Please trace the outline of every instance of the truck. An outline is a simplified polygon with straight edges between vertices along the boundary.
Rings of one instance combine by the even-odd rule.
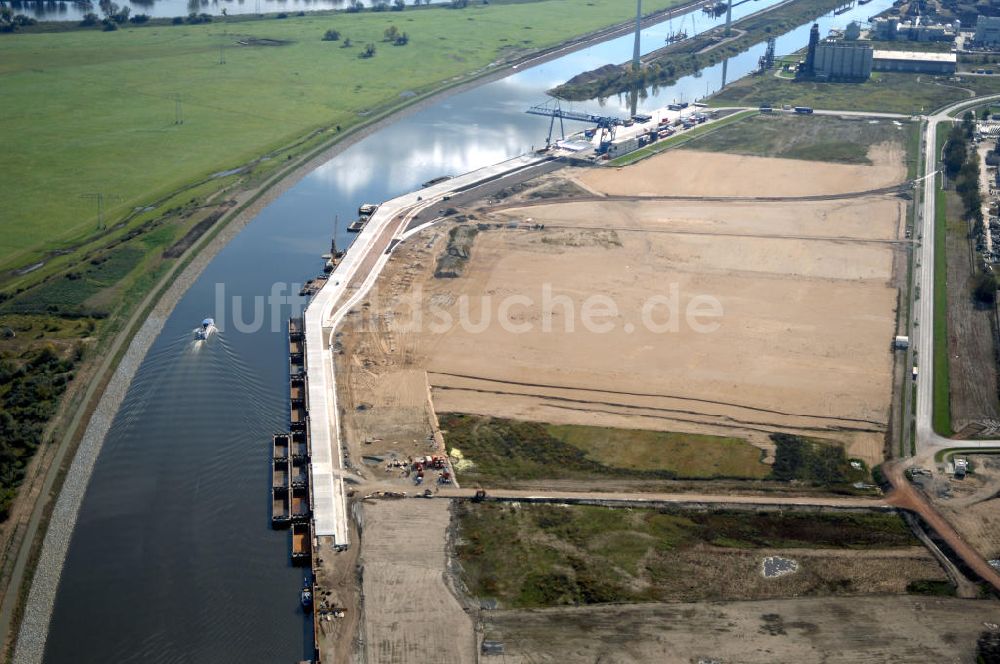
[[[810,107],[802,106],[795,106],[794,109],[795,113],[802,114],[812,114],[814,110]]]
[[[918,376],[918,367],[914,366],[912,368],[912,380],[916,380]]]

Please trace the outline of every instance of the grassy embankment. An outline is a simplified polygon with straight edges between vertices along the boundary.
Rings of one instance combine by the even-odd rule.
[[[558,605],[614,602],[719,599],[755,599],[787,593],[814,594],[865,592],[865,582],[851,573],[841,560],[828,558],[800,559],[801,571],[782,579],[763,579],[760,574],[761,549],[780,549],[794,558],[796,549],[885,549],[918,545],[904,521],[896,514],[721,511],[622,509],[587,506],[507,505],[500,503],[461,503],[457,508],[459,539],[456,551],[467,587],[474,596],[497,598],[504,606],[529,608]],[[908,563],[898,559],[891,564],[901,568]],[[905,590],[907,579],[898,582],[898,591]]]
[[[716,107],[735,106],[757,106],[767,103],[779,108],[783,104],[810,106],[817,108],[913,114],[930,111],[969,97],[969,89],[978,95],[1000,92],[1000,80],[996,77],[969,77],[960,81],[951,81],[946,78],[925,75],[877,72],[865,83],[835,83],[789,80],[769,75],[747,77],[733,83],[710,98],[709,104]]]
[[[446,413],[439,416],[449,454],[458,460],[455,465],[460,481],[495,486],[503,486],[526,480],[557,479],[598,480],[604,478],[645,480],[710,479],[773,480],[779,482],[795,480],[805,485],[850,492],[850,484],[868,479],[867,471],[852,469],[842,447],[825,441],[781,434],[771,436],[777,450],[774,465],[763,464],[761,450],[741,438],[669,432],[574,425],[556,425],[471,415]]]
[[[948,194],[944,188],[944,173],[935,176],[936,193],[935,198],[934,274],[933,365],[934,369],[932,427],[939,435],[952,436],[950,404],[950,373],[948,347],[948,304],[947,281],[947,257],[946,244],[948,228]],[[940,155],[951,129],[946,123],[938,126],[936,141],[936,155]]]
[[[577,101],[610,96],[643,87],[673,83],[682,76],[692,74],[745,51],[770,36],[783,34],[837,8],[838,0],[794,0],[789,3],[739,20],[733,24],[735,38],[725,38],[724,27],[718,27],[689,39],[665,46],[651,57],[647,56],[640,71],[634,72],[629,64],[584,73],[550,91],[560,98]]]

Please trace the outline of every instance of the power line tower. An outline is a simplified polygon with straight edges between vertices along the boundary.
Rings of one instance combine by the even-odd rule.
[[[184,120],[183,115],[183,110],[182,101],[180,93],[174,93],[175,107],[175,120],[174,124],[177,125],[183,124]]]
[[[116,195],[107,195],[102,192],[88,192],[80,195],[80,198],[95,200],[97,205],[98,220],[97,229],[102,231],[105,227],[103,215],[105,198],[109,198],[113,200],[121,200],[121,197]]]
[[[640,67],[640,38],[641,30],[642,8],[642,0],[637,0],[636,24],[635,31],[633,57],[632,65],[633,71],[638,72]]]
[[[224,45],[220,44],[219,49],[219,64],[221,65],[226,64],[224,49]]]

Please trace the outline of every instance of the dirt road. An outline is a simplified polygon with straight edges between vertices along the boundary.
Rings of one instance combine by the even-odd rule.
[[[972,570],[995,589],[1000,591],[1000,573],[987,563],[931,505],[922,494],[913,487],[905,477],[903,465],[895,462],[890,462],[883,465],[883,469],[894,488],[886,502],[891,505],[917,513],[952,549],[966,564]]]

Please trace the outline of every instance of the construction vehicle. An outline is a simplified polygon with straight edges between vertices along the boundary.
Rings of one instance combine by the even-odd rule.
[[[481,502],[486,499],[487,495],[486,490],[479,488],[481,489],[477,489],[473,498],[473,502]]]

